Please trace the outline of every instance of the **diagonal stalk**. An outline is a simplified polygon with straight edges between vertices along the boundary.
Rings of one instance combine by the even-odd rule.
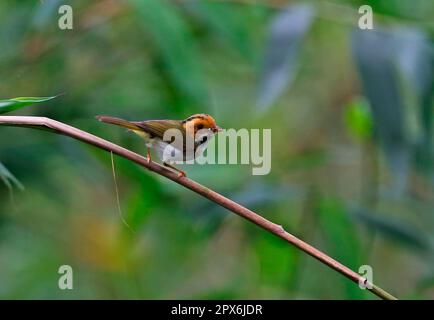
[[[195,192],[238,215],[248,220],[271,233],[279,237],[333,269],[340,273],[357,284],[364,283],[367,289],[379,297],[386,300],[397,300],[394,296],[374,284],[368,283],[366,279],[360,275],[304,241],[285,231],[283,227],[268,220],[256,213],[212,190],[186,177],[179,177],[178,174],[154,162],[150,162],[144,157],[127,149],[96,136],[63,123],[44,117],[22,116],[0,116],[0,125],[21,126],[29,127],[44,128],[59,134],[65,135],[128,159],[133,162],[173,181]]]

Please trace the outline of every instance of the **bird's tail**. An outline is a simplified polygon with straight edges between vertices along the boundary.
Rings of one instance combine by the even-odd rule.
[[[97,120],[101,121],[102,122],[116,125],[121,126],[127,128],[131,130],[140,130],[140,127],[139,127],[133,123],[126,120],[114,117],[109,116],[105,116],[99,115],[101,116],[96,116]]]

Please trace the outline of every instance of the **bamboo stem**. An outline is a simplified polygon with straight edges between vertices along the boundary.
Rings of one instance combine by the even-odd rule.
[[[369,283],[363,277],[319,250],[291,234],[285,231],[283,227],[268,220],[256,213],[212,190],[186,177],[179,177],[178,174],[154,162],[148,162],[146,158],[129,150],[101,138],[68,125],[45,117],[23,116],[0,116],[0,125],[4,125],[46,128],[60,134],[65,135],[128,159],[147,169],[167,178],[195,192],[229,210],[288,242],[351,280],[357,284],[361,283],[365,283],[367,289],[379,297],[386,300],[396,300],[396,298],[384,290],[379,287]]]

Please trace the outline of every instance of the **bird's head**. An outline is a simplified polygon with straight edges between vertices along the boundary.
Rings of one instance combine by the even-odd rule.
[[[210,130],[213,134],[220,132],[222,129],[218,126],[217,125],[213,117],[207,114],[194,114],[186,119],[182,121],[182,122],[184,129],[189,130],[193,129],[195,134],[200,130],[206,129]]]

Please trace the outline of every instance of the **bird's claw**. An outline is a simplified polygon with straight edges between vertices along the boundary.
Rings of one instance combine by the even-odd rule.
[[[175,167],[168,163],[163,162],[163,165],[170,168],[174,171],[178,173],[178,178],[186,177],[186,173],[183,171]]]
[[[178,178],[186,177],[186,173],[184,171],[180,171],[179,173],[178,171]]]
[[[148,148],[146,159],[149,165],[150,162],[152,162],[150,151]]]

